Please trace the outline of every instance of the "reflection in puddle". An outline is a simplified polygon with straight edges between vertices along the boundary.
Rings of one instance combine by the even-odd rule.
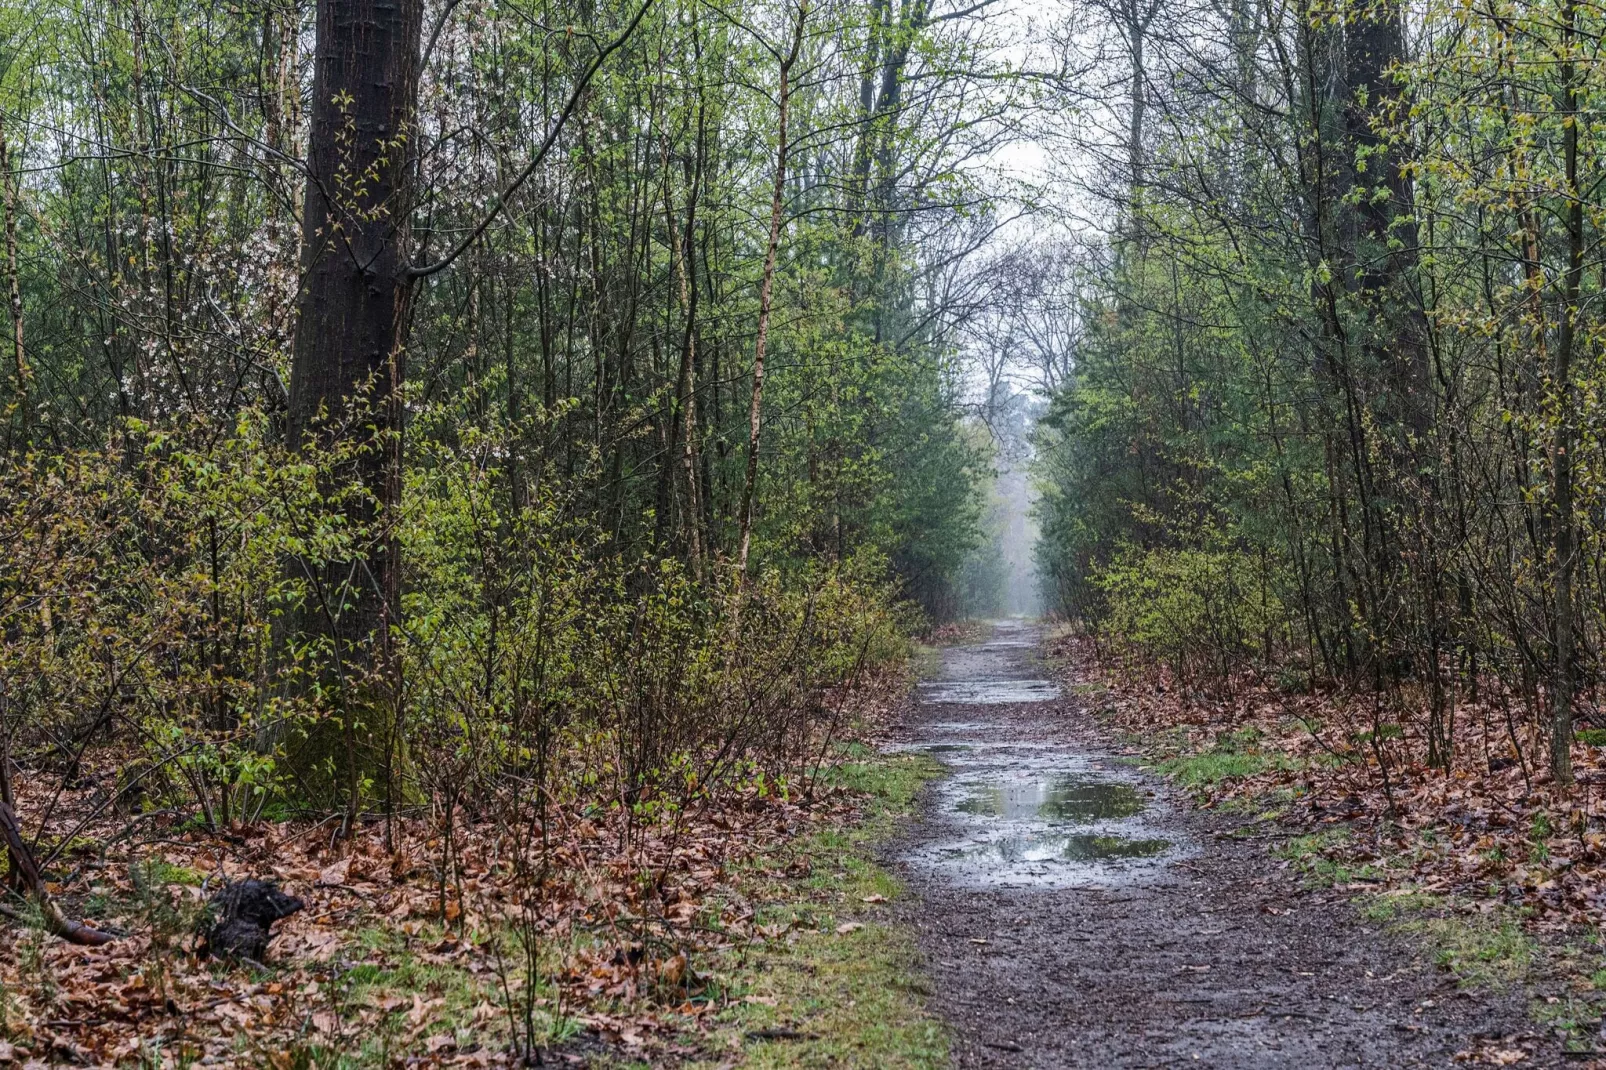
[[[940,681],[923,684],[922,700],[927,703],[986,705],[1046,702],[1058,698],[1060,693],[1057,685],[1051,681],[1037,679],[1003,680]]]
[[[1156,803],[1142,785],[1090,762],[1085,754],[1009,739],[966,742],[927,742],[921,749],[958,750],[944,759],[958,774],[939,788],[953,834],[912,855],[950,874],[957,881],[987,886],[1062,888],[1141,880],[1164,871],[1166,861],[1187,853],[1187,845],[1170,838],[1148,820]]]
[[[982,860],[991,859],[1007,864],[1058,862],[1099,862],[1156,857],[1172,847],[1170,841],[1156,838],[1133,839],[1119,836],[1088,834],[1048,834],[1026,836],[1012,836],[980,846],[949,849],[950,856]]]
[[[1018,824],[1097,823],[1131,818],[1145,810],[1146,800],[1133,785],[1089,776],[1068,774],[1039,780],[974,784],[954,808],[961,813]],[[1154,857],[1165,852],[1172,844],[1165,839],[1094,832],[1070,834],[1051,828],[1042,831],[1025,830],[976,846],[952,849],[952,856],[1009,865],[1062,862],[1093,863]]]
[[[1169,841],[1161,839],[1129,839],[1114,836],[1074,835],[1067,839],[1060,856],[1068,860],[1087,861],[1114,859],[1154,857],[1162,853],[1171,846]]]
[[[1038,819],[1051,821],[1084,822],[1124,818],[1140,813],[1146,804],[1138,791],[1126,784],[1074,776],[1062,776],[1052,781],[979,786],[957,806],[957,810],[968,814],[1014,820]]]

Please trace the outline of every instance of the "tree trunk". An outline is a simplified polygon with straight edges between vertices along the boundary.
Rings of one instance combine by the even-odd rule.
[[[1567,0],[1562,9],[1562,60],[1559,73],[1563,91],[1565,181],[1568,200],[1566,219],[1568,261],[1563,287],[1561,317],[1551,370],[1557,405],[1552,439],[1554,611],[1555,649],[1552,697],[1550,754],[1553,777],[1558,784],[1570,784],[1573,778],[1571,761],[1575,601],[1573,587],[1577,556],[1572,465],[1572,426],[1575,404],[1571,370],[1585,253],[1583,206],[1578,171],[1578,98],[1574,55],[1577,33],[1577,8],[1575,0]]]
[[[33,897],[40,911],[42,922],[47,931],[61,939],[80,946],[101,946],[114,940],[111,935],[66,917],[51,895],[34,858],[21,834],[20,824],[9,799],[10,791],[7,783],[4,800],[0,800],[0,843],[4,844],[9,859],[12,879]]]
[[[800,0],[790,50],[780,62],[778,100],[778,139],[767,249],[760,282],[760,307],[756,333],[755,354],[749,412],[749,436],[741,506],[737,566],[738,574],[745,577],[749,553],[762,424],[762,399],[767,336],[772,304],[773,282],[782,226],[788,149],[788,114],[791,70],[800,53],[809,0]]]
[[[288,444],[296,450],[340,444],[356,447],[355,473],[372,497],[349,520],[370,530],[369,549],[361,560],[307,563],[297,571],[313,588],[295,626],[303,639],[324,638],[331,661],[325,679],[344,715],[348,748],[355,743],[353,722],[366,700],[349,690],[385,663],[389,624],[399,592],[398,550],[387,529],[399,503],[404,331],[411,288],[406,257],[413,163],[418,143],[414,122],[420,62],[422,0],[318,0],[312,115],[303,225],[303,280],[295,342],[287,426]],[[348,755],[354,793],[356,755]]]
[[[695,277],[695,255],[694,240],[697,204],[701,189],[702,159],[699,143],[699,154],[690,183],[684,241],[675,235],[673,211],[669,212],[670,239],[675,246],[682,304],[685,311],[685,322],[675,396],[677,406],[668,451],[671,456],[678,452],[686,497],[683,512],[688,561],[694,577],[700,575],[702,554],[696,461],[696,327],[699,291]],[[666,460],[666,471],[671,463]]]
[[[877,107],[876,76],[881,66],[881,53],[889,8],[889,0],[871,0],[866,25],[865,55],[861,67],[858,112],[859,130],[857,134],[848,184],[848,199],[853,236],[863,235],[868,222],[866,211],[870,175],[878,118],[881,110]]]
[[[1126,31],[1131,62],[1129,97],[1128,173],[1129,188],[1128,221],[1133,231],[1132,236],[1136,240],[1141,226],[1140,218],[1143,186],[1145,182],[1143,140],[1146,121],[1145,44],[1148,20],[1139,10],[1136,0],[1129,0],[1126,9]]]
[[[1421,437],[1431,427],[1433,393],[1429,361],[1426,318],[1416,294],[1419,237],[1416,224],[1414,191],[1398,147],[1379,128],[1393,122],[1403,94],[1394,71],[1406,59],[1401,13],[1396,0],[1388,0],[1349,16],[1344,32],[1346,98],[1344,116],[1349,166],[1359,193],[1349,213],[1345,252],[1357,261],[1360,295],[1378,327],[1368,347],[1387,384],[1391,422],[1406,434]]]
[[[32,374],[26,356],[24,344],[24,325],[16,231],[16,220],[18,208],[17,182],[12,179],[8,147],[3,122],[0,122],[0,200],[3,204],[3,224],[8,283],[8,303],[12,327],[12,341],[14,373],[14,398],[20,426],[20,441],[26,445],[30,420]]]

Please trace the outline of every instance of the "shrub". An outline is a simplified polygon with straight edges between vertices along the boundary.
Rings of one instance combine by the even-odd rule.
[[[1100,625],[1107,638],[1144,656],[1167,661],[1180,676],[1204,675],[1222,677],[1258,655],[1268,657],[1283,628],[1284,610],[1259,560],[1231,550],[1217,550],[1128,547],[1095,576],[1106,606]]]

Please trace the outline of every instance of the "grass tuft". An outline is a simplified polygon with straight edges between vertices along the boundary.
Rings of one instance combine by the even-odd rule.
[[[873,845],[890,834],[898,818],[912,811],[923,783],[942,772],[941,765],[926,755],[875,756],[836,767],[832,783],[869,795],[863,821],[851,827],[822,829],[792,844],[791,858],[805,860],[809,876],[796,881],[759,878],[748,894],[770,902],[758,911],[758,921],[786,932],[751,956],[730,982],[737,1001],[719,1021],[742,1066],[761,1068],[797,1067],[932,1068],[948,1066],[948,1041],[942,1024],[924,1011],[920,961],[912,934],[886,916],[906,889],[871,857]]]

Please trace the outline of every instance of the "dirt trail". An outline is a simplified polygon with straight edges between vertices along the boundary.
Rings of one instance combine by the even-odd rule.
[[[1459,991],[1450,978],[1362,919],[1340,896],[1305,893],[1270,854],[1274,841],[1233,837],[1234,820],[1191,810],[1161,783],[1113,760],[1088,716],[1034,665],[1037,632],[1027,624],[1003,622],[985,643],[949,649],[896,745],[933,751],[953,772],[930,790],[925,817],[893,858],[916,892],[907,919],[919,929],[937,1008],[954,1027],[957,1065],[1024,1067],[1385,1067],[1454,1065],[1459,1052],[1492,1053],[1534,1043],[1519,997]],[[1542,1050],[1519,1065],[1559,1065],[1559,1054]]]

